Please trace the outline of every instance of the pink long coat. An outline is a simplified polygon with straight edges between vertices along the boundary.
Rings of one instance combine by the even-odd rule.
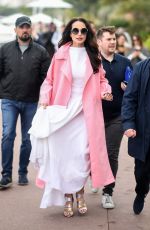
[[[105,140],[104,122],[101,101],[101,95],[107,92],[111,92],[111,89],[105,77],[105,72],[101,66],[99,73],[93,74],[93,70],[88,56],[87,54],[86,66],[86,70],[84,88],[82,102],[83,100],[83,110],[87,127],[89,142],[90,155],[91,165],[91,171],[92,185],[95,187],[100,187],[114,182],[114,178],[111,171],[109,163]],[[52,62],[48,71],[47,76],[41,87],[40,96],[40,103],[46,103],[49,105],[62,105],[66,106],[68,104],[71,94],[72,77],[71,66],[69,56],[69,51],[70,43],[68,43],[61,47],[54,56]]]

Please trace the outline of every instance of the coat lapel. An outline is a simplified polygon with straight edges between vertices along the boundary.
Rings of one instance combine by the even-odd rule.
[[[86,61],[86,65],[85,78],[84,87],[85,87],[89,79],[93,73],[93,71],[90,60],[87,54]]]
[[[69,54],[68,52],[68,57],[65,59],[63,64],[61,70],[64,74],[66,78],[67,78],[70,83],[72,82],[72,78],[71,63]]]
[[[61,68],[61,70],[70,83],[72,83],[72,78],[71,63],[70,59],[69,52],[70,43],[67,43],[67,44],[61,47],[58,51],[56,55],[56,59],[60,59],[64,62]],[[93,73],[93,71],[90,60],[87,54],[86,61],[86,67],[85,74],[84,87],[85,87],[89,79]]]
[[[72,80],[72,76],[71,65],[70,59],[69,52],[70,43],[67,43],[67,44],[59,48],[56,54],[56,59],[58,59],[62,61],[63,63],[61,67],[61,71],[63,72],[65,76],[71,84]]]

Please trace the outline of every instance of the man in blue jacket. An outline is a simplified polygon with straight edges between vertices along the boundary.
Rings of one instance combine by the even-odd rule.
[[[7,43],[3,45],[0,49],[0,98],[2,99],[1,103],[3,132],[2,137],[2,143],[1,147],[2,151],[2,177],[0,183],[0,189],[7,188],[12,185],[12,172],[13,154],[13,150],[14,142],[16,134],[16,123],[20,114],[22,141],[20,151],[19,165],[18,174],[19,174],[18,183],[20,185],[27,185],[28,183],[27,173],[28,173],[27,167],[29,162],[29,158],[31,149],[30,137],[29,136],[28,131],[31,126],[32,119],[36,111],[39,97],[40,86],[45,78],[49,66],[50,60],[49,56],[46,50],[41,46],[33,42],[31,36],[32,32],[31,19],[25,16],[22,16],[17,19],[15,24],[16,40]]]
[[[146,59],[145,61],[140,62],[136,65],[131,79],[129,82],[123,98],[122,111],[122,116],[123,126],[125,133],[125,135],[129,138],[128,143],[128,151],[129,155],[135,158],[135,168],[134,173],[135,175],[136,185],[135,189],[136,195],[133,205],[133,209],[135,214],[140,214],[143,209],[144,205],[144,200],[146,196],[149,191],[150,177],[150,59]]]

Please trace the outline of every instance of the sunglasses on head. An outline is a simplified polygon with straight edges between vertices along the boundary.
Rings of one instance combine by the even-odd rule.
[[[71,31],[71,33],[75,35],[79,34],[79,31],[82,35],[86,35],[88,33],[88,29],[86,28],[79,29],[77,28],[73,28]]]

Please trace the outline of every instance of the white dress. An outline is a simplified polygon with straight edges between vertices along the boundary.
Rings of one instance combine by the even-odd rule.
[[[65,193],[74,193],[80,190],[85,184],[90,172],[90,159],[87,132],[82,106],[82,97],[84,81],[85,71],[86,51],[84,47],[81,48],[71,47],[69,51],[72,70],[72,91],[69,103],[67,107],[58,105],[49,106],[44,110],[41,106],[38,110],[33,120],[32,126],[30,130],[32,149],[30,159],[33,163],[39,163],[40,166],[38,176],[41,180],[45,181],[45,189],[41,203],[41,208],[45,208],[54,205],[64,205],[65,201],[64,196]]]

